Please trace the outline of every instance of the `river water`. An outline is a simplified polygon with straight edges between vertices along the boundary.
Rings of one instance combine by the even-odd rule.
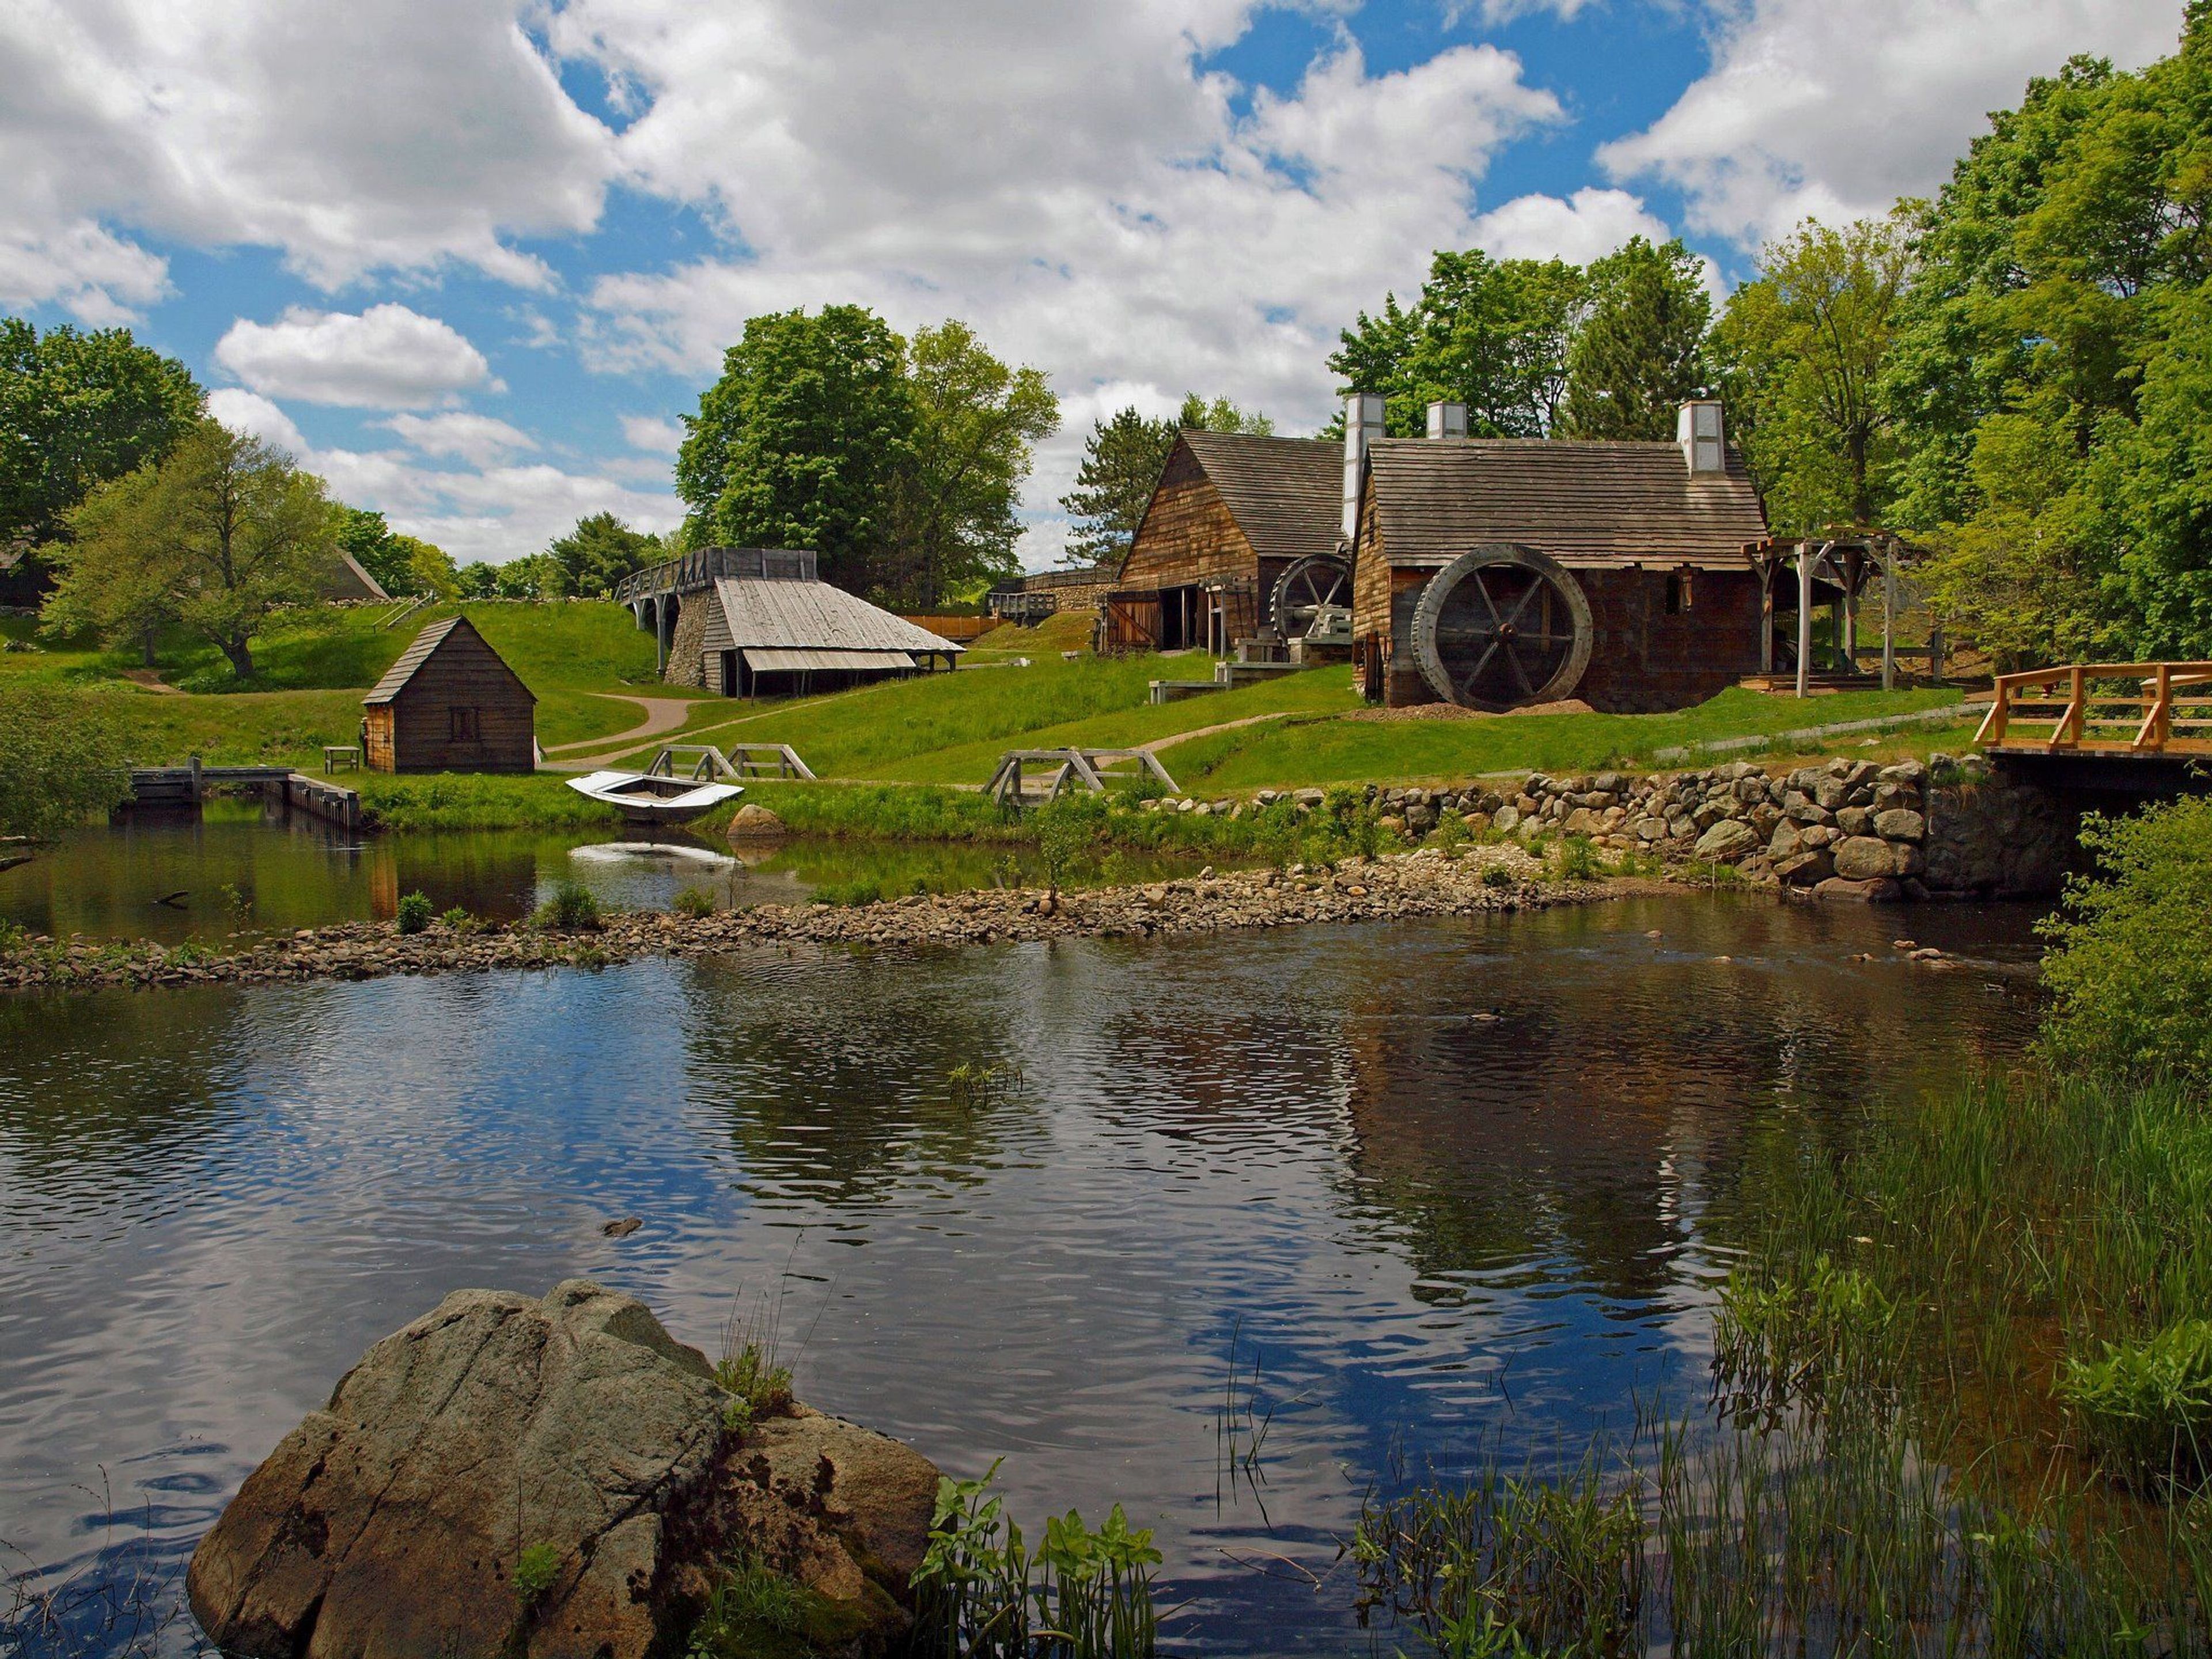
[[[772,1297],[803,1398],[912,1442],[951,1473],[979,1474],[994,1461],[1018,1516],[1122,1505],[1158,1536],[1167,1632],[1182,1650],[1355,1651],[1346,1540],[1364,1492],[1627,1429],[1639,1401],[1695,1408],[1704,1399],[1711,1310],[1748,1136],[2016,1057],[2033,1019],[2033,914],[2014,908],[1784,909],[1760,900],[1680,896],[1463,921],[1118,942],[856,954],[779,948],[696,963],[263,988],[120,993],[0,1003],[0,1536],[26,1558],[99,1580],[174,1572],[238,1482],[369,1344],[464,1285],[542,1290],[581,1273],[645,1297],[679,1336],[708,1348],[732,1305]],[[962,1104],[946,1074],[984,1061],[1020,1074],[998,1098]],[[1256,1459],[1224,1468],[1224,1401],[1267,1428]],[[1967,959],[1946,974],[1907,964],[1890,945],[1902,927]],[[611,1242],[600,1224],[629,1214],[642,1229]]]
[[[392,918],[402,894],[422,890],[440,913],[457,905],[480,917],[510,921],[526,915],[564,880],[581,883],[605,905],[665,908],[686,888],[702,890],[721,908],[804,902],[821,887],[867,884],[885,895],[953,890],[1042,877],[1022,866],[1029,850],[985,845],[797,838],[739,848],[679,831],[483,832],[368,836],[346,833],[310,817],[223,800],[208,804],[203,820],[141,819],[74,834],[27,864],[0,872],[0,921],[45,935],[212,942],[256,932]],[[1199,860],[1155,854],[1111,854],[1069,872],[1070,882],[1158,879],[1196,872]]]

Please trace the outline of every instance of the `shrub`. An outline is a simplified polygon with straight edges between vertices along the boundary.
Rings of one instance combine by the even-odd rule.
[[[114,724],[101,698],[48,688],[13,685],[0,701],[0,836],[49,837],[92,815],[115,806],[130,797],[130,784]]]
[[[2057,1385],[2060,1397],[2080,1418],[2091,1441],[2117,1474],[2140,1484],[2196,1484],[2212,1465],[2212,1320],[2184,1319],[2147,1340],[2105,1345],[2102,1357],[2088,1359],[2069,1357],[2064,1363]]]
[[[880,881],[864,878],[840,883],[824,883],[815,887],[809,895],[810,902],[820,905],[839,907],[857,907],[879,902],[884,896]]]
[[[1556,847],[1556,871],[1561,879],[1570,881],[1594,881],[1602,877],[1607,872],[1594,843],[1589,836],[1578,834],[1568,836]]]
[[[418,934],[427,930],[434,916],[432,903],[426,894],[418,890],[404,896],[398,902],[396,921],[398,933],[403,935]]]
[[[685,888],[676,896],[672,907],[675,914],[696,920],[714,915],[716,908],[713,896],[702,888]]]
[[[447,928],[457,933],[472,931],[476,925],[476,920],[465,908],[457,905],[442,913],[440,921]]]
[[[2212,958],[2203,942],[2212,935],[2212,799],[2191,799],[2154,806],[2130,817],[2085,819],[2081,841],[2099,861],[2095,874],[2070,883],[2061,912],[2043,927],[2053,946],[2042,971],[2054,1004],[2044,1024],[2042,1046],[2051,1060],[2142,1073],[2165,1070],[2198,1087],[2212,1085]]]
[[[563,879],[556,888],[553,896],[538,908],[532,919],[539,927],[570,931],[584,931],[598,928],[601,919],[598,902],[590,890],[574,879]]]

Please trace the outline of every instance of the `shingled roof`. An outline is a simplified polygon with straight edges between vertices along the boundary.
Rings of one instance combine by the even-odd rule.
[[[1260,558],[1288,560],[1334,552],[1340,535],[1343,447],[1332,441],[1186,429],[1180,434]]]
[[[1659,442],[1586,442],[1552,440],[1408,441],[1382,440],[1370,447],[1367,487],[1373,492],[1384,556],[1391,565],[1443,564],[1480,542],[1518,542],[1533,545],[1571,567],[1646,565],[1744,568],[1744,546],[1768,534],[1762,507],[1737,452],[1728,451],[1726,473],[1692,477],[1676,444]]]
[[[963,647],[824,581],[782,578],[721,578],[714,583],[720,617],[710,613],[705,649],[787,649],[839,652],[958,653]]]
[[[427,626],[363,699],[364,705],[377,705],[393,702],[426,661],[459,629],[465,629],[503,668],[507,665],[464,615],[459,615]],[[534,696],[525,685],[522,691],[534,703]]]

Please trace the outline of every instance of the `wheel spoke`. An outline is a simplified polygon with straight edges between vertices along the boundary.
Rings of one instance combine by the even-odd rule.
[[[1468,696],[1474,696],[1474,685],[1500,647],[1500,641],[1493,641],[1462,682],[1462,689]]]
[[[1534,696],[1535,689],[1522,665],[1518,653],[1509,645],[1506,649],[1507,660],[1520,684],[1524,695]]]

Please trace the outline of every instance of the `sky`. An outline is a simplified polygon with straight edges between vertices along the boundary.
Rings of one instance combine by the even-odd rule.
[[[2182,0],[0,0],[0,307],[47,325],[122,325],[193,369],[220,419],[283,444],[346,499],[468,561],[520,557],[600,509],[655,530],[681,519],[670,471],[682,423],[751,314],[843,301],[870,305],[902,331],[959,316],[1001,357],[1048,372],[1064,413],[1024,494],[1024,563],[1053,564],[1066,532],[1060,509],[1093,420],[1128,404],[1163,416],[1190,389],[1260,409],[1293,434],[1328,418],[1337,331],[1391,291],[1409,298],[1437,247],[1588,261],[1634,234],[1685,237],[1720,290],[1751,273],[1759,246],[1809,216],[1839,222],[1936,189],[1985,118],[2076,52],[2136,67],[2172,49]]]

